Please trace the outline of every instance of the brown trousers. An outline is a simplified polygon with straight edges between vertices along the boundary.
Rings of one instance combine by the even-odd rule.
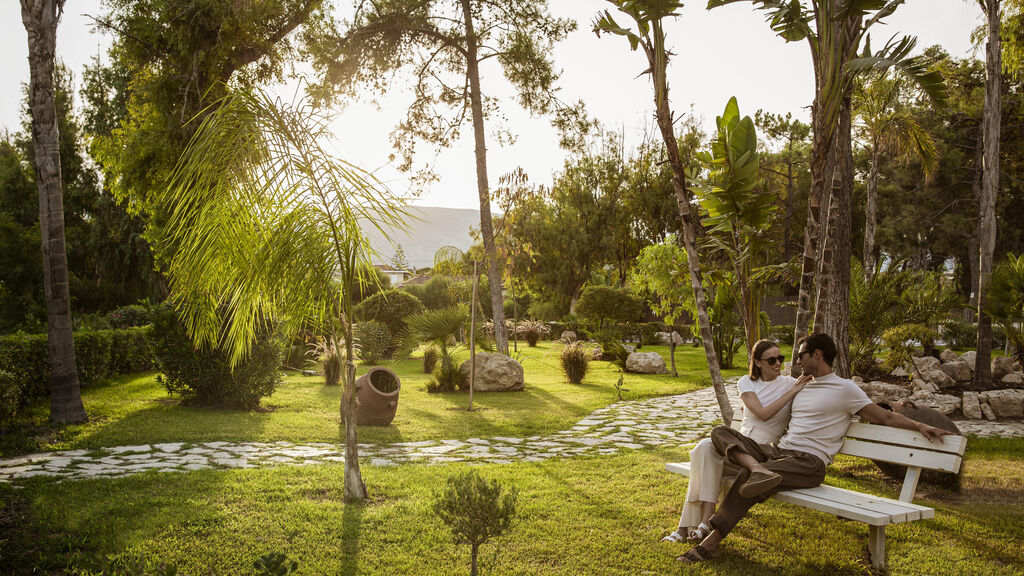
[[[770,494],[786,490],[818,486],[825,478],[826,464],[815,455],[801,451],[780,449],[772,445],[758,444],[738,431],[726,426],[719,425],[711,431],[711,439],[717,452],[724,457],[726,474],[731,470],[738,473],[737,478],[723,501],[710,521],[710,525],[719,532],[722,537],[726,536],[754,504],[764,501]],[[736,450],[751,455],[766,468],[782,476],[782,482],[772,490],[755,498],[745,498],[739,494],[739,488],[749,477],[749,470],[742,468],[732,457]]]

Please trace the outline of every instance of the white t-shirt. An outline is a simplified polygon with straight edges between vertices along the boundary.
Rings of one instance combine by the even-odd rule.
[[[816,455],[828,465],[839,450],[854,415],[872,402],[864,392],[851,380],[830,374],[812,380],[796,395],[791,405],[791,417],[787,433],[778,444],[778,448],[802,451]]]
[[[780,438],[786,429],[790,419],[790,403],[788,403],[772,417],[766,421],[760,419],[752,412],[745,410],[740,432],[760,444],[765,444],[774,442]],[[740,393],[753,392],[762,406],[767,406],[778,399],[791,389],[796,379],[787,375],[780,375],[771,381],[753,380],[747,375],[743,375],[737,384]]]

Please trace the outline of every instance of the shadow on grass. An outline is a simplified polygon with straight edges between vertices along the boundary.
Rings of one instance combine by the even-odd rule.
[[[356,503],[345,503],[342,515],[341,560],[341,567],[340,574],[344,576],[354,576],[359,573],[359,545],[362,521],[367,504],[362,502]]]

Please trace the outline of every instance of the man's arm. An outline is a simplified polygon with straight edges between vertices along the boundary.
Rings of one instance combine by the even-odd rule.
[[[919,422],[915,421],[900,414],[886,410],[875,403],[870,403],[856,413],[857,415],[871,423],[911,430],[918,431],[930,441],[940,441],[943,436],[953,433]]]

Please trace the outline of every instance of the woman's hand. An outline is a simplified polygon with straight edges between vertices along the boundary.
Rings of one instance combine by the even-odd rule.
[[[798,378],[794,384],[793,388],[797,393],[804,388],[806,384],[812,380],[813,376],[805,374]]]

